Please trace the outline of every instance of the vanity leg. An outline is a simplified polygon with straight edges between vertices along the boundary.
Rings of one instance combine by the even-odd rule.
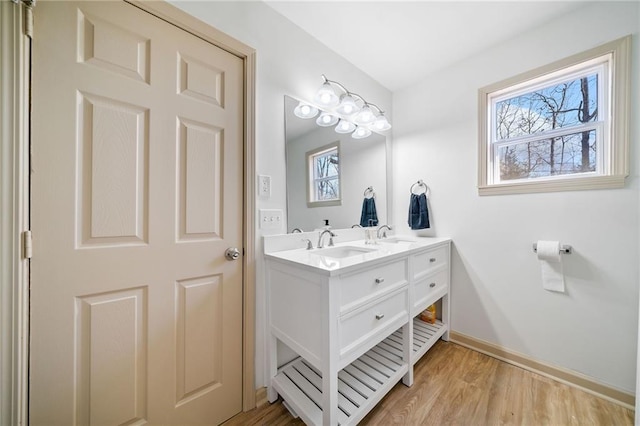
[[[402,336],[403,334],[403,361],[408,364],[408,371],[405,375],[402,380],[403,384],[409,387],[413,385],[413,371],[412,360],[413,352],[411,349],[413,346],[413,319],[411,318],[403,327]]]
[[[323,391],[323,400],[322,404],[323,416],[323,426],[334,426],[338,424],[338,377],[337,379],[338,372],[331,369],[323,377],[322,381]]]
[[[444,324],[446,324],[447,328],[446,332],[442,335],[442,340],[449,341],[449,333],[451,325],[450,322],[450,304],[449,291],[442,299],[442,315],[441,319]]]
[[[269,379],[267,391],[267,398],[270,403],[274,403],[278,398],[278,394],[272,385],[271,381],[277,374],[277,340],[274,336],[270,335],[269,337],[268,354],[268,359]]]

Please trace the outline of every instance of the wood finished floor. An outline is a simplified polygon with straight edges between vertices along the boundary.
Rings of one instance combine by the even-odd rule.
[[[409,388],[399,383],[389,393],[368,415],[360,424],[369,425],[555,425],[634,425],[633,411],[587,393],[452,343],[440,341],[415,365],[413,386]],[[279,401],[239,415],[226,422],[223,426],[250,425],[304,425],[300,419],[294,419]]]

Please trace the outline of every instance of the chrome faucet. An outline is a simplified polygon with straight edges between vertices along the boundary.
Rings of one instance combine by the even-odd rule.
[[[385,225],[380,226],[377,232],[377,236],[379,239],[382,238],[387,238],[386,229],[391,230],[392,230],[392,227],[388,225],[385,224]],[[383,231],[382,236],[381,235],[381,231]]]
[[[313,247],[312,243],[310,239],[302,238],[304,239],[300,240],[307,243],[306,248],[306,250],[312,250],[313,248]]]
[[[299,228],[295,228],[290,232],[293,233],[302,233],[303,231]]]
[[[329,241],[329,245],[330,247],[334,245],[333,241],[333,237],[334,237],[338,236],[330,230],[329,229],[325,229],[320,233],[318,241],[317,248],[323,248],[322,240],[324,235],[328,233],[330,236]]]

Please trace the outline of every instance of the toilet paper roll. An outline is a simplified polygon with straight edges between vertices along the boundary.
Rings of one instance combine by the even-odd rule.
[[[565,293],[565,285],[563,271],[562,258],[560,252],[560,248],[561,246],[559,241],[537,241],[537,254],[541,267],[543,288],[546,290]]]

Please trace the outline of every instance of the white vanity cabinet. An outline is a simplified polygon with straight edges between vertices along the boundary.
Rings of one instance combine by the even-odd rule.
[[[412,268],[411,283],[411,315],[412,319],[411,345],[413,349],[410,356],[410,363],[411,367],[430,349],[440,337],[448,341],[449,335],[450,302],[449,298],[450,284],[450,243],[446,242],[410,255]],[[441,319],[436,320],[435,324],[426,323],[416,318],[420,313],[440,299],[440,311],[438,315]]]
[[[400,379],[409,387],[412,383],[412,366],[448,329],[449,239],[436,239],[433,244],[409,245],[401,246],[381,243],[377,251],[347,260],[325,258],[311,251],[281,255],[277,253],[266,254],[269,378],[269,401],[274,402],[280,394],[285,404],[308,424],[340,425],[357,424]],[[442,299],[442,320],[433,325],[411,319],[437,299]],[[278,368],[278,339],[300,356]]]

